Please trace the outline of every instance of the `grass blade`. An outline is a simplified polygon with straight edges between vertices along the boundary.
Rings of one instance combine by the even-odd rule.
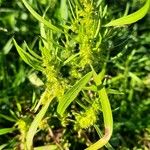
[[[32,145],[34,136],[36,133],[38,126],[45,114],[48,108],[50,103],[53,98],[52,98],[50,99],[49,99],[45,105],[44,105],[40,111],[36,116],[32,123],[31,124],[31,125],[27,133],[26,140],[27,149],[30,149],[28,150],[32,149]]]
[[[12,40],[12,38],[10,38],[3,48],[3,52],[5,55],[8,54],[11,49],[13,45]]]
[[[112,134],[113,130],[113,120],[111,108],[107,93],[105,87],[100,88],[102,89],[98,89],[98,93],[100,100],[101,105],[103,114],[104,125],[105,129],[105,133],[103,137],[93,144],[89,146],[89,147],[85,149],[88,150],[96,150],[101,148],[108,143],[109,140]],[[105,70],[103,67],[103,69],[97,76],[97,73],[93,70],[95,69],[92,69],[93,71],[94,76],[93,74],[94,83],[95,82],[97,86],[100,86],[102,83],[103,82],[98,79],[98,76],[101,80],[104,75]]]
[[[13,132],[13,131],[17,129],[14,128],[2,128],[4,129],[0,129],[0,135],[2,135]]]
[[[15,122],[17,121],[13,118],[3,114],[0,114],[0,118],[3,118],[11,122]]]
[[[37,59],[42,60],[42,57],[37,54],[31,49],[29,47],[26,42],[24,42],[26,47],[27,47],[27,49],[32,56],[34,56],[37,60],[39,60]]]
[[[100,138],[104,137],[103,136],[103,133],[102,132],[99,128],[98,125],[94,125],[94,127]],[[115,150],[111,145],[109,142],[104,146],[109,150]]]
[[[50,22],[46,20],[42,17],[35,11],[34,10],[26,1],[27,0],[22,0],[22,2],[23,2],[25,6],[34,17],[39,21],[49,28],[55,31],[63,33],[62,32],[62,30],[61,30],[55,26],[50,23]]]
[[[141,19],[145,16],[149,9],[150,5],[150,0],[147,0],[145,4],[142,8],[135,12],[131,14],[120,18],[112,21],[105,25],[105,27],[112,26],[122,26],[127,24],[131,24]]]
[[[57,108],[57,112],[62,116],[65,111],[70,104],[77,96],[79,92],[83,89],[86,84],[90,79],[92,75],[92,72],[90,72],[88,73],[79,80],[72,88],[68,90],[60,101]]]
[[[79,56],[79,53],[78,53],[76,54],[75,54],[69,57],[69,58],[62,63],[65,65],[75,58],[75,57]]]
[[[0,150],[4,150],[2,149],[5,148],[7,145],[8,144],[4,144],[0,145]]]
[[[42,63],[42,62],[37,59],[22,49],[13,38],[14,44],[19,54],[24,61],[25,62],[32,67],[37,70],[42,71],[43,70]]]

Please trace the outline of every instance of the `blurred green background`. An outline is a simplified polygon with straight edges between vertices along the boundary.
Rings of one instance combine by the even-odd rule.
[[[113,111],[114,121],[114,132],[109,144],[117,150],[146,150],[150,149],[150,12],[146,17],[134,24],[122,29],[113,29],[113,35],[111,39],[106,39],[110,47],[110,55],[112,59],[108,63],[106,84],[107,86],[117,90],[122,91],[122,94],[109,95]],[[39,33],[39,24],[37,20],[33,18],[20,1],[16,0],[0,0],[0,128],[11,128],[15,123],[15,121],[8,117],[18,118],[22,116],[31,115],[31,113],[28,109],[32,107],[32,102],[34,97],[38,97],[43,89],[35,86],[29,77],[30,74],[33,70],[22,61],[15,48],[12,42],[12,38],[15,37],[16,41],[21,45],[25,40],[30,46],[35,48]],[[51,8],[49,11],[49,17],[57,19],[56,11],[59,6],[60,1],[54,0],[31,0],[29,1],[33,8],[41,14],[43,13],[47,5],[50,4]],[[119,1],[110,0],[106,0],[105,4],[108,4],[109,12],[109,17],[115,16],[115,18],[120,17],[126,8],[127,1],[123,0]],[[9,143],[8,149],[15,147],[18,141],[17,136],[19,132],[15,131],[8,134],[0,134],[0,144]],[[135,2],[128,2],[131,12],[139,8],[139,1]],[[77,140],[73,139],[71,144],[73,144]],[[67,138],[74,139],[66,135]]]

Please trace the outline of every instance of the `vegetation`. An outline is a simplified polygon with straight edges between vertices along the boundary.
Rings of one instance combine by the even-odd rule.
[[[0,149],[33,150],[42,150],[47,149],[54,150],[58,149],[65,150],[87,149],[85,150],[109,149],[126,150],[131,149],[138,150],[142,149],[146,150],[150,149],[150,117],[149,113],[150,99],[150,44],[150,33],[149,31],[150,21],[148,12],[150,7],[150,0],[129,2],[123,0],[119,1],[87,0],[63,0],[59,1],[53,0],[32,0],[10,1],[0,0],[0,33],[0,43],[1,47],[0,56]]]

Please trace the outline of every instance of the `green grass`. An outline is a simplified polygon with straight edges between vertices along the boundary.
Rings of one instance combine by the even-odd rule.
[[[108,150],[117,149],[149,149],[150,120],[149,111],[150,102],[149,83],[150,60],[149,49],[150,36],[149,31],[149,14],[145,17],[149,9],[150,0],[140,2],[139,8],[134,2],[122,2],[126,8],[120,9],[120,4],[116,2],[112,3],[103,1],[79,0],[70,1],[70,0],[58,2],[46,0],[42,2],[37,0],[29,1],[23,0],[10,2],[0,1],[0,7],[2,7],[2,14],[0,17],[1,26],[0,27],[1,48],[0,55],[0,112],[0,149],[24,149],[28,150],[33,149],[70,149],[74,150],[79,149],[96,150],[105,146]]]

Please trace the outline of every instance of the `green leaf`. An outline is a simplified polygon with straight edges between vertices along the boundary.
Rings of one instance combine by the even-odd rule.
[[[0,135],[2,135],[13,132],[13,131],[17,129],[14,128],[2,128],[4,129],[0,129]]]
[[[59,20],[60,18],[61,23],[64,25],[66,22],[68,18],[68,9],[66,0],[61,0],[60,4],[60,8],[59,8],[57,12],[56,10],[56,16]]]
[[[8,144],[4,144],[0,145],[0,150],[4,150],[2,149],[5,148],[7,145]]]
[[[23,64],[20,64],[19,70],[17,72],[15,76],[15,79],[13,83],[12,84],[13,89],[14,88],[19,86],[19,85],[25,81],[26,75],[25,69]]]
[[[113,89],[108,89],[106,90],[108,94],[112,94],[123,95],[124,93],[120,91]]]
[[[73,1],[69,0],[68,1],[68,5],[70,9],[70,13],[73,15],[69,15],[74,17],[70,19],[72,20],[74,18],[75,20],[76,16],[75,18],[75,13],[73,9],[72,4],[71,2]]]
[[[89,90],[97,92],[97,86],[93,85],[89,86],[87,86],[83,88],[85,90]]]
[[[57,150],[59,148],[55,145],[49,145],[45,146],[35,147],[34,150]]]
[[[76,57],[80,55],[79,54],[78,52],[77,54],[75,54],[71,56],[66,60],[62,63],[65,65],[71,61]]]
[[[42,62],[31,55],[22,49],[17,43],[13,38],[13,40],[14,44],[19,54],[24,61],[25,62],[32,67],[37,70],[42,71],[43,70],[42,63]]]
[[[102,132],[99,128],[98,125],[94,125],[94,127],[100,138],[104,137],[103,136],[103,133]],[[109,150],[115,150],[111,145],[109,142],[104,146]]]
[[[109,140],[112,134],[113,128],[113,120],[111,108],[107,94],[105,87],[101,88],[99,91],[98,89],[98,94],[100,99],[103,115],[104,124],[105,128],[105,132],[104,136],[95,143],[91,145],[87,148],[84,150],[96,150],[101,148],[108,143]]]
[[[136,81],[137,85],[143,85],[143,80],[142,80],[135,74],[131,72],[129,72],[129,76],[134,80]]]
[[[26,47],[27,47],[27,49],[31,55],[35,57],[37,59],[42,60],[42,57],[38,55],[31,49],[29,47],[26,42],[24,42]]]
[[[40,25],[40,31],[41,37],[44,45],[48,50],[49,46],[49,45],[46,39],[47,39],[46,30],[45,32],[44,24],[42,22]]]
[[[12,38],[10,38],[3,48],[3,52],[5,55],[8,54],[11,49],[13,45],[12,40]]]
[[[27,149],[32,149],[32,145],[34,136],[36,133],[37,129],[39,125],[39,124],[44,116],[47,110],[52,99],[50,99],[50,101],[49,99],[45,105],[44,105],[40,111],[36,116],[31,124],[31,125],[27,133],[26,139]]]
[[[13,118],[3,114],[0,114],[0,118],[3,118],[11,122],[15,122],[17,121]]]
[[[131,24],[141,19],[145,16],[149,9],[150,5],[150,0],[147,0],[145,4],[142,8],[135,12],[131,14],[120,18],[115,20],[113,20],[107,24],[106,23],[105,27],[112,26],[122,26],[127,24]]]
[[[92,65],[91,68],[92,69],[94,82],[97,84],[95,85],[101,85],[102,79],[104,78],[105,74],[105,65],[99,74],[97,74]]]
[[[34,17],[39,21],[49,28],[55,31],[63,33],[63,31],[50,23],[50,22],[46,20],[42,17],[35,11],[34,10],[26,1],[27,0],[22,0],[22,2],[23,2],[25,6]]]
[[[41,86],[42,86],[44,85],[43,81],[39,78],[35,72],[31,74],[28,76],[29,81],[34,85],[38,87]]]
[[[57,112],[62,116],[65,111],[70,104],[77,96],[79,92],[83,89],[86,84],[90,79],[92,75],[92,72],[87,73],[85,76],[83,76],[75,85],[74,84],[72,88],[68,90],[60,101],[57,108]]]

